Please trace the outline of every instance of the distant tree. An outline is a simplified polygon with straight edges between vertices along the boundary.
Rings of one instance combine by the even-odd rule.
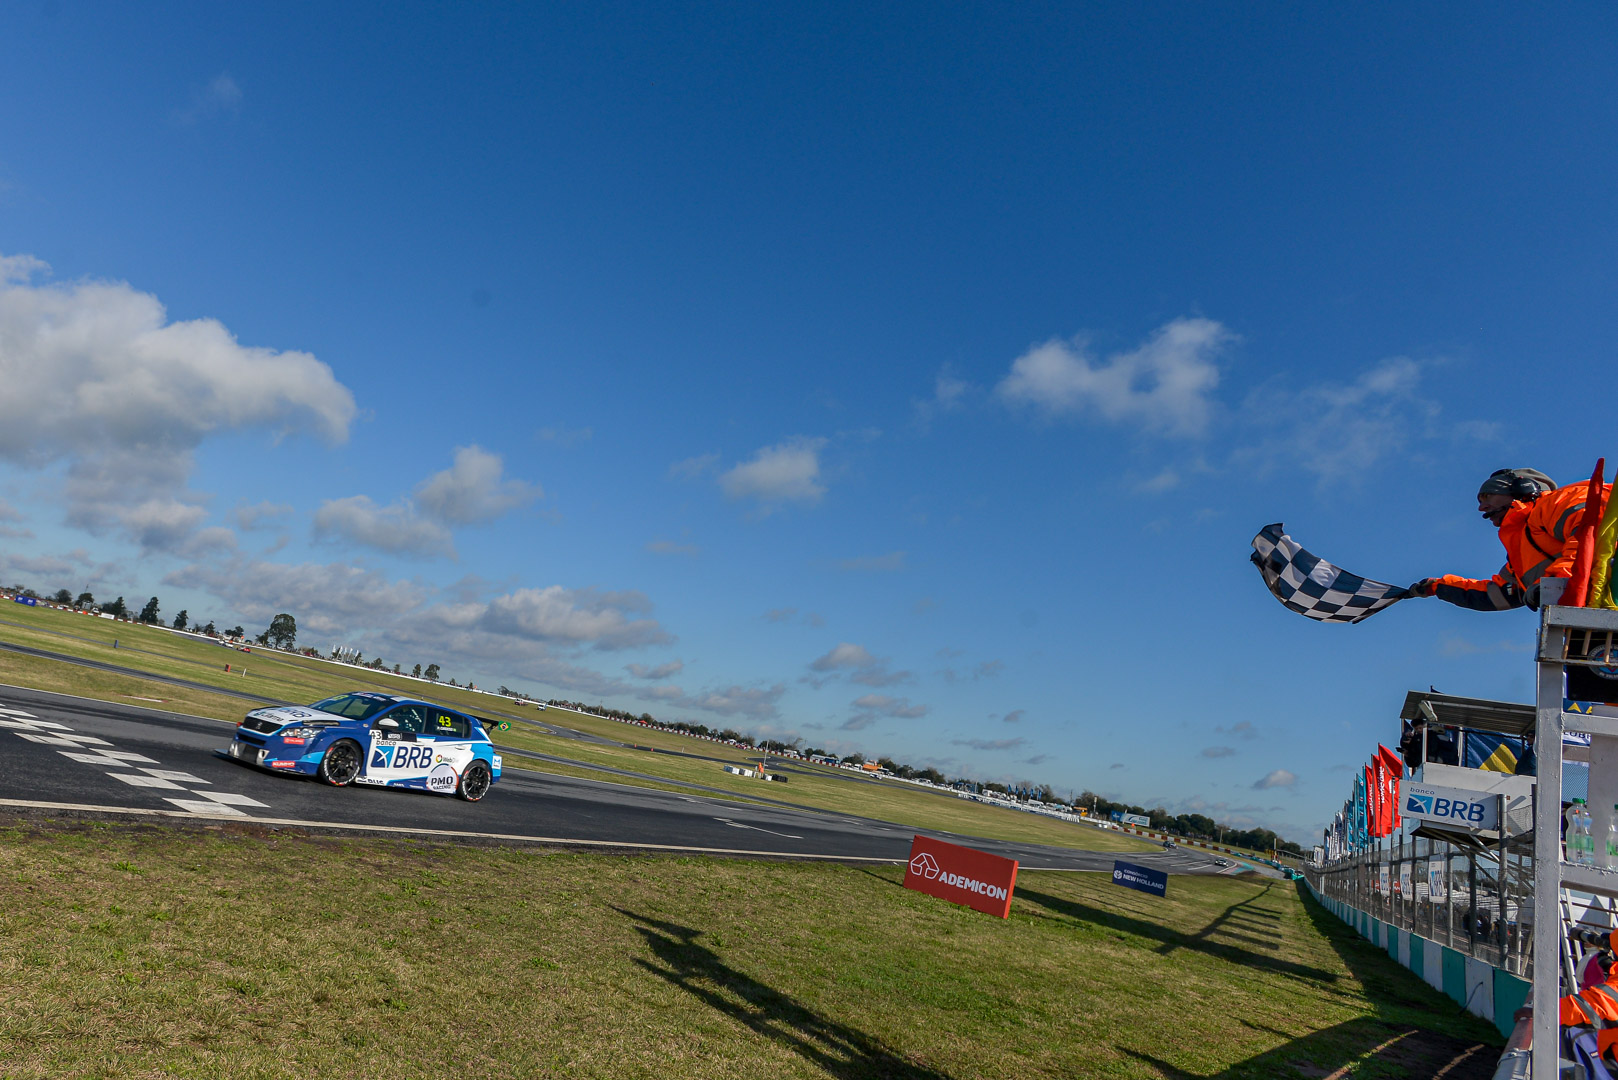
[[[73,598],[70,590],[64,588],[59,590],[51,596],[51,600],[56,603],[65,605],[71,603]]]
[[[639,718],[642,723],[649,724],[656,722],[650,713],[643,713]]]
[[[175,617],[171,625],[175,630],[185,630],[189,622],[187,609],[182,609]]]
[[[946,777],[935,768],[928,767],[915,773],[915,777],[926,780],[936,785],[944,785],[946,781]]]
[[[85,591],[77,597],[75,603],[77,607],[84,609],[93,606],[95,602],[94,597],[89,591]]]
[[[401,673],[401,665],[397,663],[393,667],[393,671],[396,675]]]
[[[513,696],[511,691],[503,684],[498,687],[498,693],[503,696]]]
[[[294,646],[297,630],[296,621],[292,615],[285,613],[280,613],[273,618],[266,632],[268,643],[278,648],[290,649]]]
[[[269,635],[267,630],[258,635],[253,639],[255,643],[261,646],[268,647],[269,643]]]
[[[892,772],[897,772],[899,766],[894,760],[887,756],[883,756],[878,759],[877,764],[882,768]]]
[[[201,630],[203,634],[211,637],[218,636],[214,622],[210,620]]]
[[[422,674],[422,666],[418,663],[414,665],[412,672],[412,677],[420,678]]]
[[[159,599],[153,595],[144,606],[139,616],[139,621],[148,624],[158,623],[159,613]]]
[[[439,665],[432,663],[427,666],[424,676],[427,680],[435,682],[439,679],[440,675]]]
[[[245,636],[245,632],[242,626],[238,625],[226,632],[226,637],[241,638]]]
[[[861,754],[857,752],[842,759],[843,764],[858,765],[863,765],[867,759]]]
[[[21,590],[21,594],[27,597],[39,598],[39,594],[34,589],[26,587]]]
[[[127,615],[127,608],[123,597],[119,596],[113,602],[103,605],[102,609],[103,613],[112,615],[121,618]]]

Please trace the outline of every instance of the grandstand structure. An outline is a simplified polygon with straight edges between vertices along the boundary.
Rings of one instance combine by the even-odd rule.
[[[1419,748],[1406,743],[1407,772],[1396,790],[1406,820],[1393,836],[1351,835],[1347,843],[1328,843],[1303,870],[1307,887],[1324,905],[1421,977],[1513,1037],[1514,1068],[1532,1062],[1531,1076],[1558,1076],[1558,999],[1598,979],[1594,962],[1618,923],[1618,856],[1608,857],[1604,841],[1618,801],[1618,610],[1549,606],[1541,610],[1535,650],[1536,700],[1531,705],[1419,692],[1409,693],[1398,716],[1421,732]],[[1562,840],[1571,800],[1587,799],[1600,854],[1594,866],[1568,863]],[[1421,792],[1437,790],[1491,810],[1481,822],[1439,821],[1421,803]],[[1486,758],[1453,751],[1483,736],[1517,749]],[[1434,753],[1435,739],[1451,751]]]

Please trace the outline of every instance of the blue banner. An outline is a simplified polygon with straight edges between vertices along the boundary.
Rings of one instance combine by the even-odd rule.
[[[37,606],[38,602],[36,598],[16,594],[13,598],[16,603],[23,604],[29,606]]]
[[[1166,896],[1167,874],[1150,868],[1123,861],[1115,861],[1113,872],[1113,883],[1162,897]]]

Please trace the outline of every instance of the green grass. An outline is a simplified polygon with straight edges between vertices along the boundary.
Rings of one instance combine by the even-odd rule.
[[[514,721],[496,740],[500,744],[571,759],[572,765],[511,759],[514,766],[565,775],[597,777],[628,785],[680,791],[682,782],[719,790],[717,796],[747,801],[766,800],[976,837],[1103,851],[1146,851],[1159,845],[1118,833],[956,798],[951,795],[896,782],[871,779],[797,762],[786,785],[726,774],[720,764],[754,765],[760,758],[733,747],[555,708],[540,711],[499,697],[268,650],[241,653],[154,627],[106,620],[51,609],[9,605],[0,611],[0,640],[202,684],[224,690],[301,703],[360,688],[422,696],[483,716]],[[0,682],[145,706],[235,722],[255,704],[242,699],[0,650]],[[642,747],[613,746],[552,735],[521,720],[535,720]],[[651,780],[592,772],[592,766],[647,774]],[[716,761],[682,757],[679,753],[707,755]]]
[[[0,830],[0,1076],[14,1077],[383,1077],[824,1078],[1302,1078],[1357,1064],[1353,1076],[1406,1076],[1371,1051],[1390,1039],[1499,1044],[1498,1036],[1280,882],[1172,877],[1167,900],[1119,889],[1103,876],[1029,872],[1020,878],[1009,920],[995,919],[899,888],[899,869],[689,858],[611,857],[395,842],[322,839],[239,830],[33,824]]]

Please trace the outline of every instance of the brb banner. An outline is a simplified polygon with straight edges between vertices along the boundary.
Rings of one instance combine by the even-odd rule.
[[[1496,796],[1472,791],[1411,783],[1407,781],[1402,785],[1401,810],[1404,816],[1417,818],[1471,831],[1498,829]]]
[[[965,847],[917,835],[913,842],[903,886],[1002,918],[1009,917],[1010,901],[1018,870],[1018,862]]]

